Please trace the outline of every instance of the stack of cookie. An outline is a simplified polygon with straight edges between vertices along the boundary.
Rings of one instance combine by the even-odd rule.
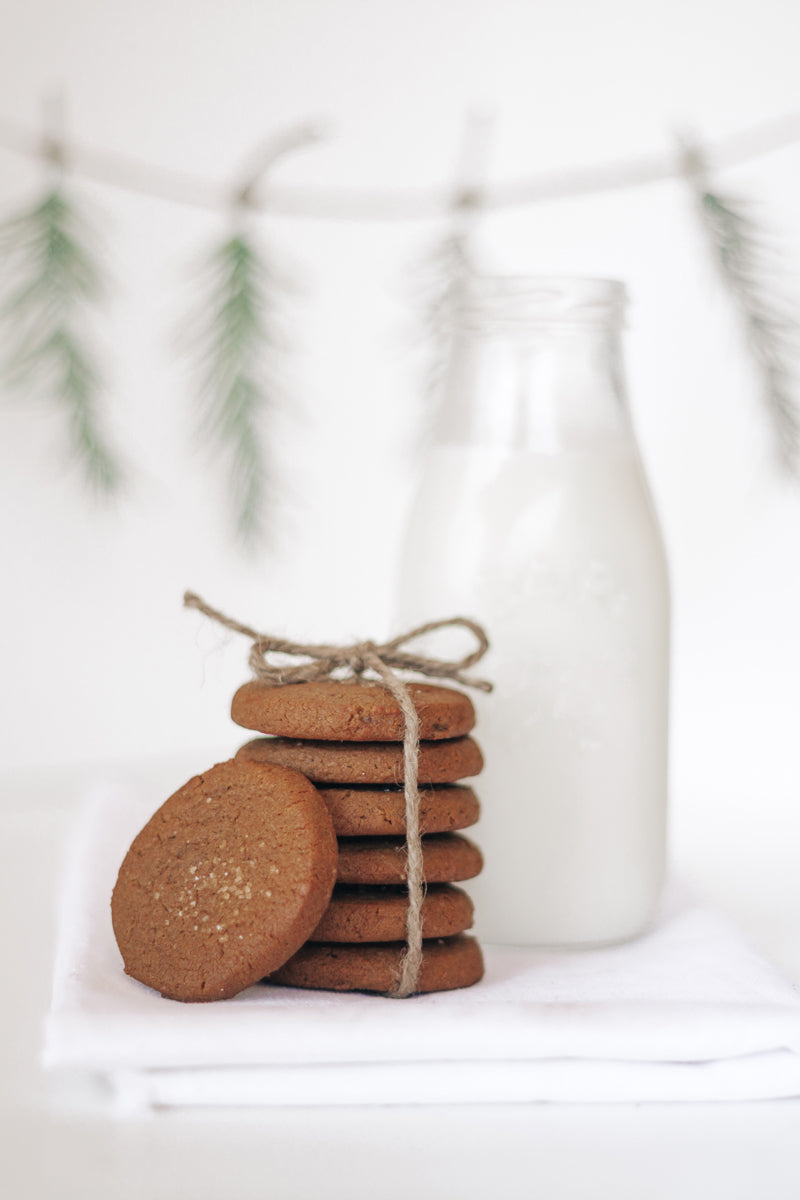
[[[337,880],[328,907],[305,945],[272,975],[269,981],[294,986],[340,990],[390,991],[395,985],[405,948],[407,910],[403,747],[404,721],[397,703],[386,689],[375,683],[329,680],[276,686],[250,681],[238,690],[231,705],[234,722],[265,735],[242,745],[235,758],[239,763],[268,764],[297,769],[317,786],[331,815],[338,842]],[[479,943],[463,933],[472,926],[473,906],[465,891],[453,885],[476,876],[483,866],[479,849],[458,831],[478,820],[478,802],[471,788],[457,782],[480,772],[484,763],[478,745],[469,735],[476,719],[472,703],[463,692],[416,682],[407,686],[420,719],[419,774],[423,867],[426,888],[422,910],[423,957],[417,991],[436,991],[475,983],[484,971]]]

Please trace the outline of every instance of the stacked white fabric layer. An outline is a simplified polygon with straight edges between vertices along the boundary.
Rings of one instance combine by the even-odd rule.
[[[79,1067],[105,1075],[115,1088],[121,1108],[184,1104],[252,1105],[544,1101],[599,1102],[746,1100],[800,1095],[800,998],[793,987],[752,951],[726,921],[674,888],[652,933],[632,943],[591,952],[547,952],[524,948],[485,947],[486,979],[473,988],[400,1000],[257,985],[229,1001],[194,1006],[168,1001],[124,975],[110,923],[109,900],[118,867],[133,836],[160,803],[159,798],[104,785],[93,798],[72,852],[61,911],[52,1008],[47,1022],[44,1060],[47,1067]]]

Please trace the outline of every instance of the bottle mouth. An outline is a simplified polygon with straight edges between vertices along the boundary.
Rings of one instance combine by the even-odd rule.
[[[496,276],[472,275],[467,281],[454,310],[454,319],[458,327],[473,332],[510,331],[534,328],[581,327],[614,330],[622,327],[627,298],[625,285],[621,281],[593,278],[545,276]]]

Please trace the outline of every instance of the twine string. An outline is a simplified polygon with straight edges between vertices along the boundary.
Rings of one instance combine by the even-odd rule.
[[[230,630],[248,637],[252,643],[249,664],[256,678],[265,683],[279,684],[306,682],[331,678],[337,669],[344,668],[357,675],[364,674],[368,659],[378,658],[387,668],[419,672],[429,677],[450,679],[485,692],[492,691],[492,685],[486,681],[466,676],[462,673],[481,659],[490,647],[486,633],[478,623],[465,617],[457,617],[426,623],[382,644],[365,641],[346,646],[327,644],[305,644],[261,633],[213,608],[191,591],[184,594],[184,607],[193,608]],[[403,650],[403,645],[422,636],[449,627],[462,627],[476,638],[476,648],[459,659],[445,660]],[[291,665],[269,663],[269,654],[309,658],[309,662]]]
[[[365,661],[379,676],[382,683],[396,700],[403,714],[404,722],[404,791],[406,826],[406,883],[408,894],[408,908],[406,920],[406,948],[401,965],[399,979],[389,995],[394,998],[406,998],[415,991],[422,962],[422,907],[425,891],[422,844],[419,823],[420,800],[418,784],[419,718],[406,685],[384,663],[379,656],[368,652]]]
[[[671,149],[620,160],[541,173],[479,190],[476,207],[484,212],[647,185],[681,176],[680,158]],[[267,196],[251,196],[251,207],[294,217],[352,221],[375,220],[435,220],[453,211],[453,198],[451,190],[375,190],[272,187]],[[226,210],[230,201],[229,188],[207,179],[82,144],[70,138],[70,166],[87,179],[119,189],[209,211]],[[729,169],[797,144],[800,139],[800,112],[789,112],[708,143],[708,164],[716,170]],[[12,153],[33,159],[48,155],[40,137],[25,125],[0,115],[0,147]]]
[[[183,606],[195,609],[226,628],[249,638],[252,643],[248,663],[257,680],[274,685],[330,679],[339,670],[358,680],[369,670],[397,701],[404,718],[403,754],[407,868],[406,879],[409,901],[406,924],[406,946],[396,986],[387,994],[394,998],[405,998],[415,993],[422,961],[422,906],[425,890],[419,811],[420,800],[418,786],[419,718],[405,682],[396,674],[397,670],[413,671],[434,678],[446,678],[486,692],[493,690],[491,683],[462,673],[481,659],[489,647],[488,637],[480,625],[468,618],[456,617],[427,623],[380,645],[368,640],[347,646],[304,644],[263,634],[209,606],[197,594],[185,592]],[[472,651],[455,660],[433,658],[402,649],[404,645],[426,634],[450,627],[462,627],[473,635],[477,644]],[[268,656],[274,654],[307,658],[307,662],[287,666],[269,661]]]

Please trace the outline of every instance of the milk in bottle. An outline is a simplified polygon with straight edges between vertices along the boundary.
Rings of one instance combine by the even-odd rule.
[[[425,459],[400,567],[398,626],[457,614],[473,617],[485,625],[492,644],[480,673],[495,684],[493,695],[474,697],[480,718],[476,733],[486,755],[486,769],[473,783],[483,806],[480,823],[469,833],[485,852],[485,871],[468,886],[475,901],[477,933],[487,941],[510,944],[595,945],[625,939],[643,930],[654,912],[663,879],[667,788],[669,621],[668,583],[663,545],[630,422],[620,373],[619,334],[624,294],[621,285],[599,280],[477,279],[457,317],[453,356],[432,445]]]

